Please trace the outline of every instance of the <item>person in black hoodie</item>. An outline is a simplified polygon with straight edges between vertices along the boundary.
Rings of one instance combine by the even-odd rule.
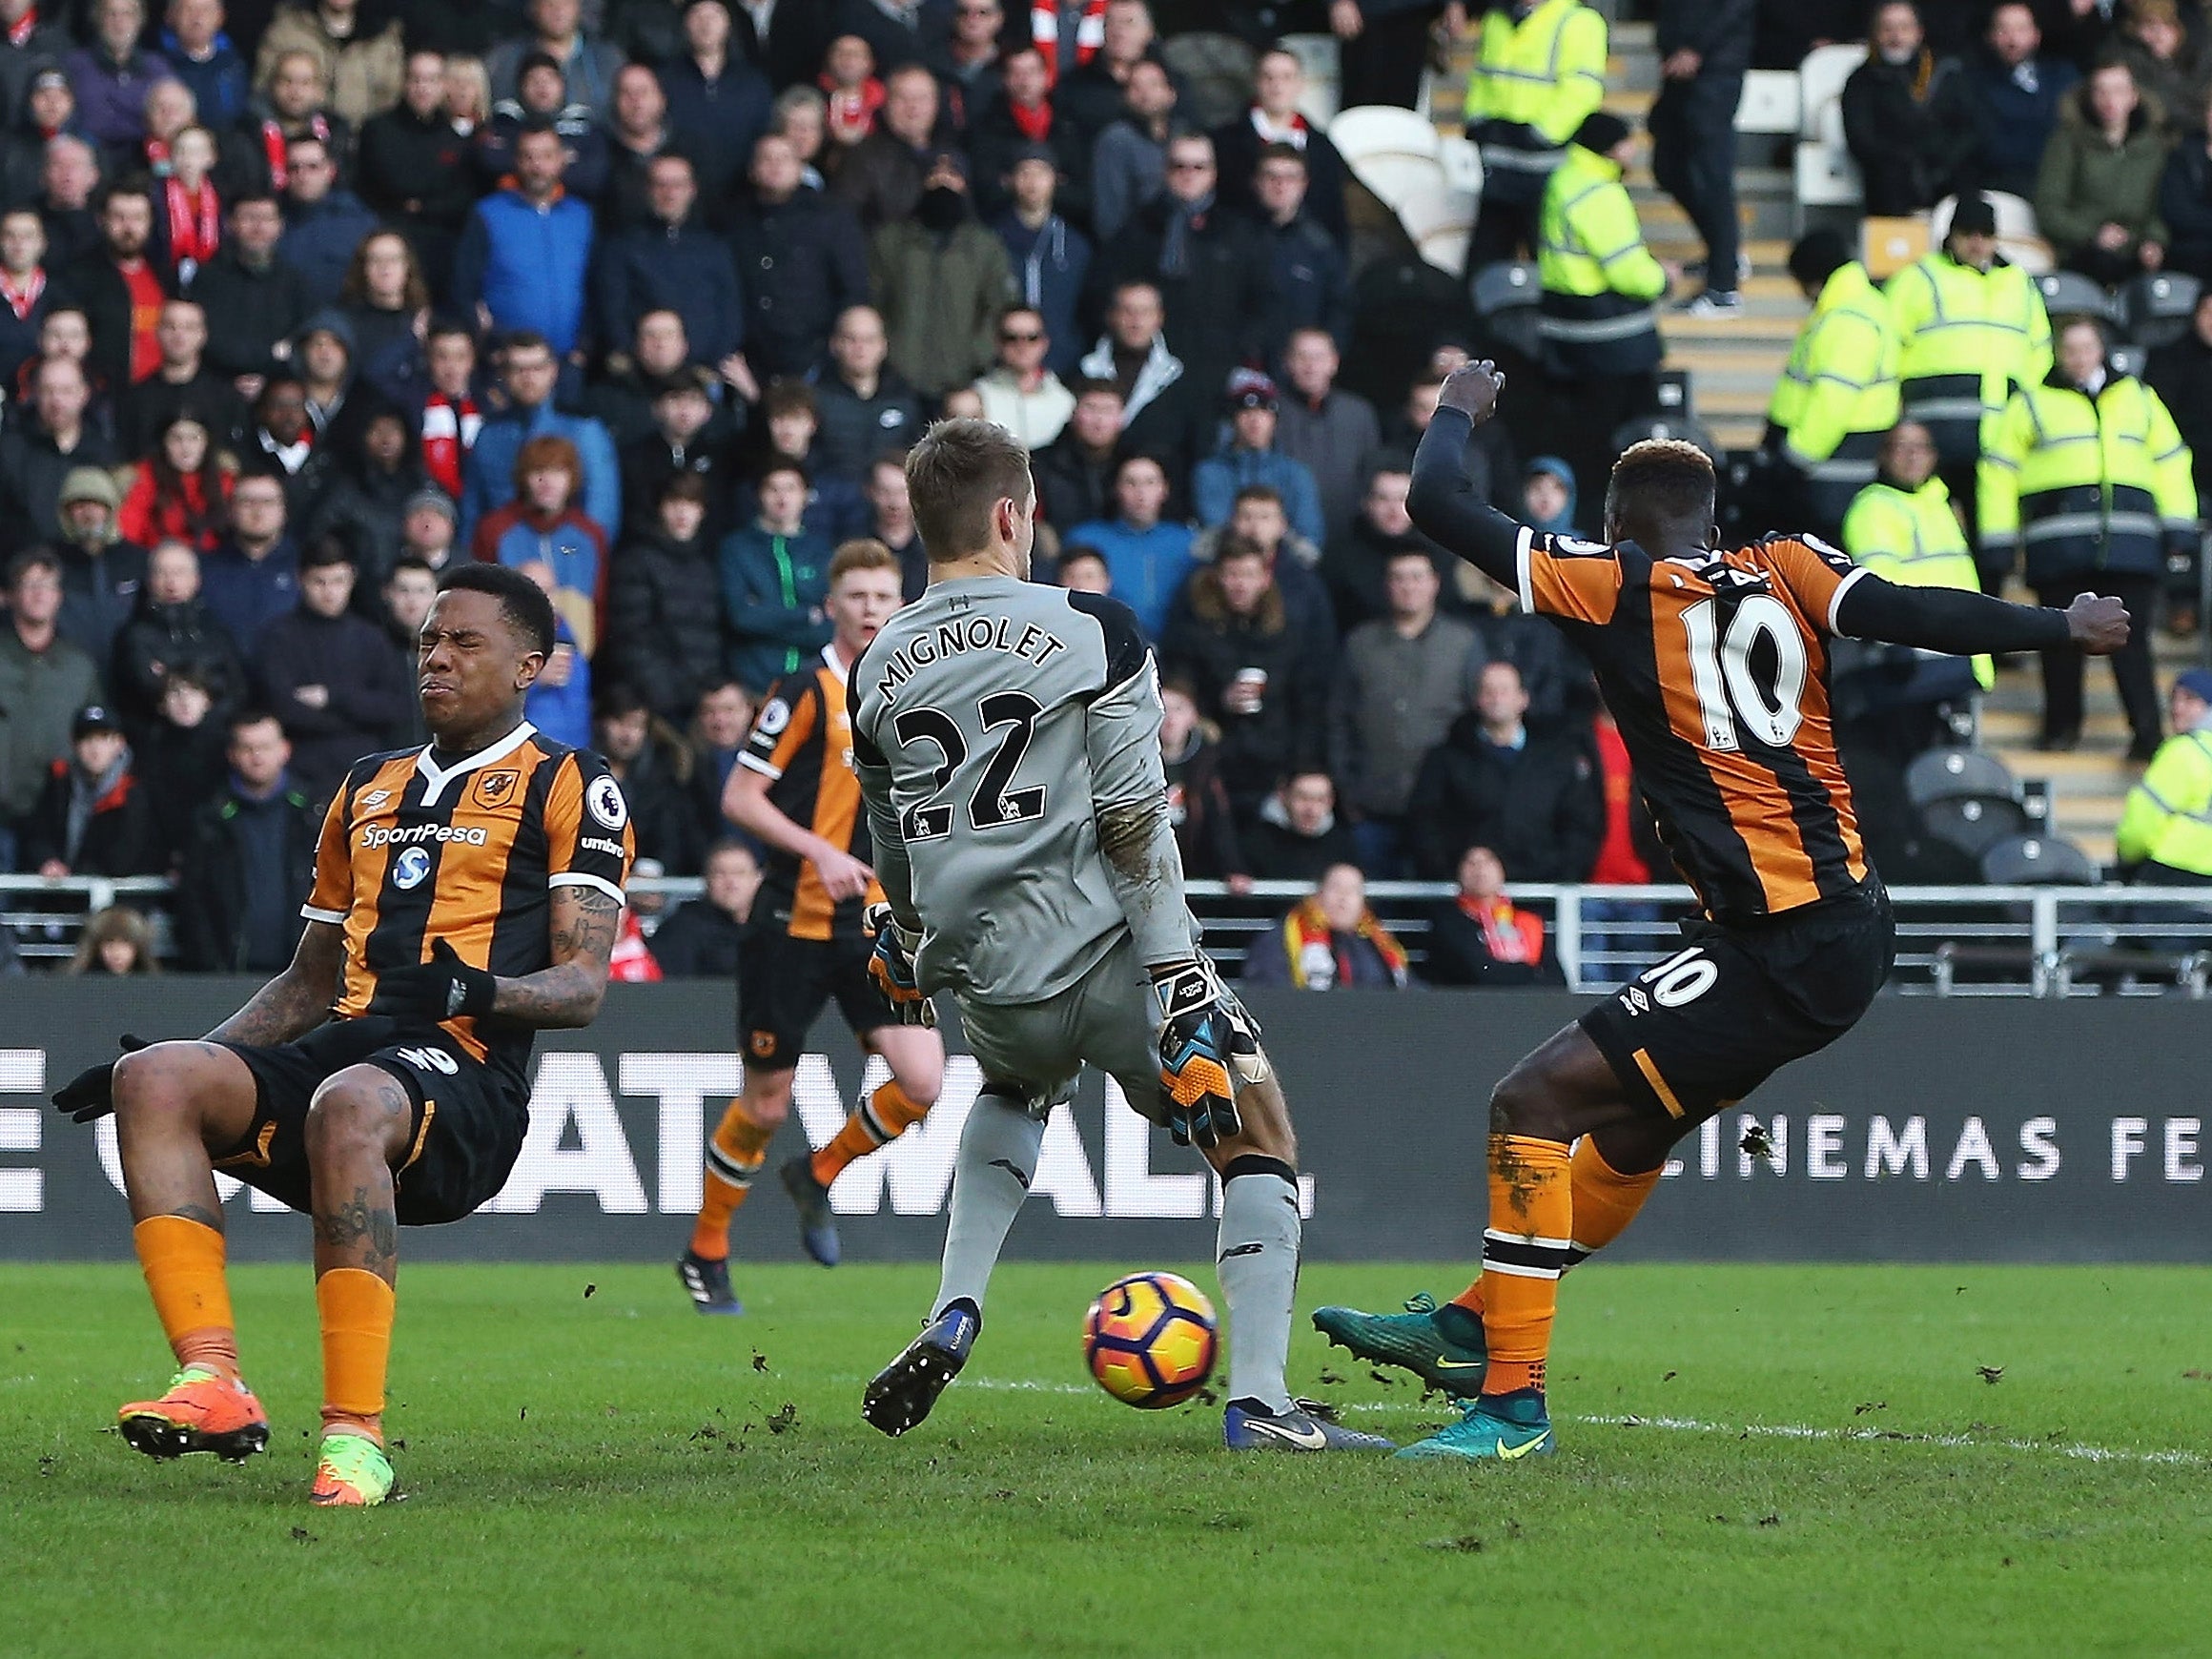
[[[356,581],[355,567],[342,542],[328,538],[312,544],[300,560],[298,607],[267,627],[257,654],[259,678],[269,703],[293,743],[295,778],[313,799],[324,800],[356,760],[381,748],[411,695],[411,686],[399,675],[384,631],[349,608]]]
[[[297,895],[312,887],[319,823],[309,797],[286,769],[292,750],[276,717],[264,710],[248,710],[228,722],[228,781],[196,816],[185,853],[175,910],[177,944],[182,964],[188,971],[268,973],[282,970],[290,961],[303,924],[297,911]]]
[[[1198,691],[1199,712],[1221,729],[1221,778],[1239,820],[1249,817],[1283,776],[1318,766],[1324,737],[1329,665],[1291,624],[1267,559],[1259,546],[1233,535],[1222,539],[1214,565],[1198,568],[1166,624],[1160,655],[1166,671],[1187,677]]]
[[[1255,820],[1240,835],[1250,874],[1257,880],[1279,880],[1316,884],[1334,864],[1358,864],[1358,850],[1349,828],[1336,815],[1336,788],[1327,773],[1316,769],[1289,776],[1261,805]]]
[[[245,674],[236,643],[201,599],[199,556],[183,542],[170,541],[159,543],[148,557],[138,610],[116,637],[111,683],[122,712],[133,722],[149,723],[155,720],[168,677],[188,669],[207,690],[220,715],[244,689]]]
[[[1475,707],[1456,722],[1445,741],[1425,758],[1407,805],[1406,832],[1417,874],[1425,879],[1454,879],[1464,850],[1478,844],[1490,848],[1522,879],[1533,882],[1581,882],[1588,877],[1605,831],[1605,805],[1597,767],[1587,748],[1568,739],[1539,736],[1525,724],[1529,703],[1519,671],[1510,663],[1492,661],[1482,673]]]
[[[720,680],[725,645],[722,626],[717,541],[706,528],[708,490],[703,477],[681,472],[666,481],[655,498],[653,526],[623,544],[613,559],[609,582],[604,673],[633,689],[653,715],[674,726],[688,723],[701,696]]]

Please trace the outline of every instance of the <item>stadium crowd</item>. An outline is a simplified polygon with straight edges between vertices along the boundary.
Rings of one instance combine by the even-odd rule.
[[[1457,3],[1027,0],[92,0],[74,8],[0,1],[0,873],[176,875],[175,956],[188,969],[273,970],[289,956],[322,801],[358,754],[420,740],[410,641],[454,560],[494,560],[527,570],[554,598],[561,643],[528,707],[541,729],[604,753],[631,802],[645,871],[707,876],[707,893],[630,943],[636,972],[727,973],[760,870],[720,804],[765,688],[825,646],[825,576],[840,543],[882,541],[918,593],[926,568],[904,491],[903,450],[933,418],[971,413],[1001,422],[1032,448],[1041,513],[1036,578],[1124,598],[1157,645],[1167,711],[1166,762],[1193,876],[1314,885],[1247,970],[1293,985],[1404,984],[1407,955],[1365,908],[1362,877],[1456,882],[1427,946],[1431,980],[1511,984],[1550,974],[1540,921],[1512,906],[1505,882],[1667,880],[1618,737],[1562,637],[1414,532],[1405,511],[1410,459],[1452,366],[1494,350],[1459,275],[1424,266],[1396,226],[1377,228],[1329,136],[1299,113],[1304,70],[1277,35],[1310,29],[1340,39],[1343,102],[1414,104],[1429,56],[1472,31],[1484,54],[1580,29],[1578,0],[1515,3],[1471,22]],[[1900,4],[1874,15],[1875,54],[1845,101],[1866,158],[1870,207],[1895,212],[2028,176],[2054,240],[2099,281],[2212,259],[2201,9],[2060,0],[2063,52],[2045,59],[2030,7],[1999,6],[1969,71]],[[1552,358],[1552,404],[1584,416],[1482,427],[1467,459],[1496,503],[1546,530],[1594,535],[1613,419],[1636,414],[1657,356],[1624,376]],[[1490,168],[1477,257],[1540,252],[1535,196],[1510,202],[1495,154],[1525,139],[1601,176],[1626,133],[1599,116],[1600,71],[1555,68],[1549,109],[1468,111]],[[1892,324],[1889,382],[1837,422],[1776,407],[1775,476],[1843,460],[1911,502],[1936,470],[1900,435]],[[1660,7],[1669,86],[1740,75],[1753,37],[1750,3],[1710,5],[1702,52]],[[2212,453],[2212,301],[2161,369],[2182,437]],[[1758,7],[1760,58],[1863,32],[1858,7]],[[1225,73],[1172,68],[1161,23],[1242,43]],[[1670,174],[1706,207],[1712,159],[1678,94]],[[147,938],[121,920],[87,932],[79,966],[153,965]],[[1795,270],[1826,317],[1843,250],[1813,238]],[[1735,301],[1724,245],[1702,284],[1708,316]],[[2151,587],[2182,539],[2166,512]],[[1825,372],[1793,359],[1792,378],[1817,400]],[[1898,724],[1874,698],[1869,749]]]

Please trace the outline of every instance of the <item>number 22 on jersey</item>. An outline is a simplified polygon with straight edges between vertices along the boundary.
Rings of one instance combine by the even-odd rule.
[[[1046,789],[1042,784],[1013,788],[1013,779],[1031,744],[1042,705],[1025,691],[1005,691],[983,697],[976,707],[977,725],[985,734],[1003,727],[1005,733],[990,756],[965,806],[969,826],[977,831],[1042,818],[1046,809]],[[897,714],[893,727],[901,743],[930,742],[939,749],[943,759],[932,774],[931,798],[909,809],[901,821],[902,836],[909,843],[939,839],[952,832],[955,807],[940,799],[970,757],[970,745],[958,721],[942,709],[919,707]]]

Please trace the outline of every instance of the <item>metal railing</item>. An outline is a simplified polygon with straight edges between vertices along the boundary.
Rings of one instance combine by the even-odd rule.
[[[1900,948],[1891,988],[1900,995],[2019,996],[2205,994],[2212,978],[2212,890],[2096,886],[1892,888]],[[1696,913],[1689,889],[1678,887],[1530,886],[1512,889],[1515,903],[1546,918],[1548,939],[1568,988],[1591,993],[1621,983],[1678,947],[1678,922]],[[161,921],[172,884],[162,878],[50,878],[0,875],[0,919],[14,928],[25,958],[67,958],[87,917],[115,901],[137,902]],[[1216,954],[1229,965],[1311,890],[1298,883],[1263,882],[1237,894],[1219,882],[1193,882],[1190,894]],[[1378,918],[1405,945],[1417,968],[1423,961],[1430,913],[1453,898],[1454,889],[1442,883],[1374,882],[1366,890]],[[695,876],[633,880],[632,896],[656,899],[658,912],[704,891]]]

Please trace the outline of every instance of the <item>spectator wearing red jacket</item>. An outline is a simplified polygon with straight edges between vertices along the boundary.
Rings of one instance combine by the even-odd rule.
[[[125,541],[145,548],[169,540],[184,542],[199,554],[213,552],[228,529],[228,504],[234,481],[236,464],[215,450],[208,423],[196,411],[186,409],[174,414],[161,429],[153,454],[139,465],[136,476],[119,509],[118,527]]]

